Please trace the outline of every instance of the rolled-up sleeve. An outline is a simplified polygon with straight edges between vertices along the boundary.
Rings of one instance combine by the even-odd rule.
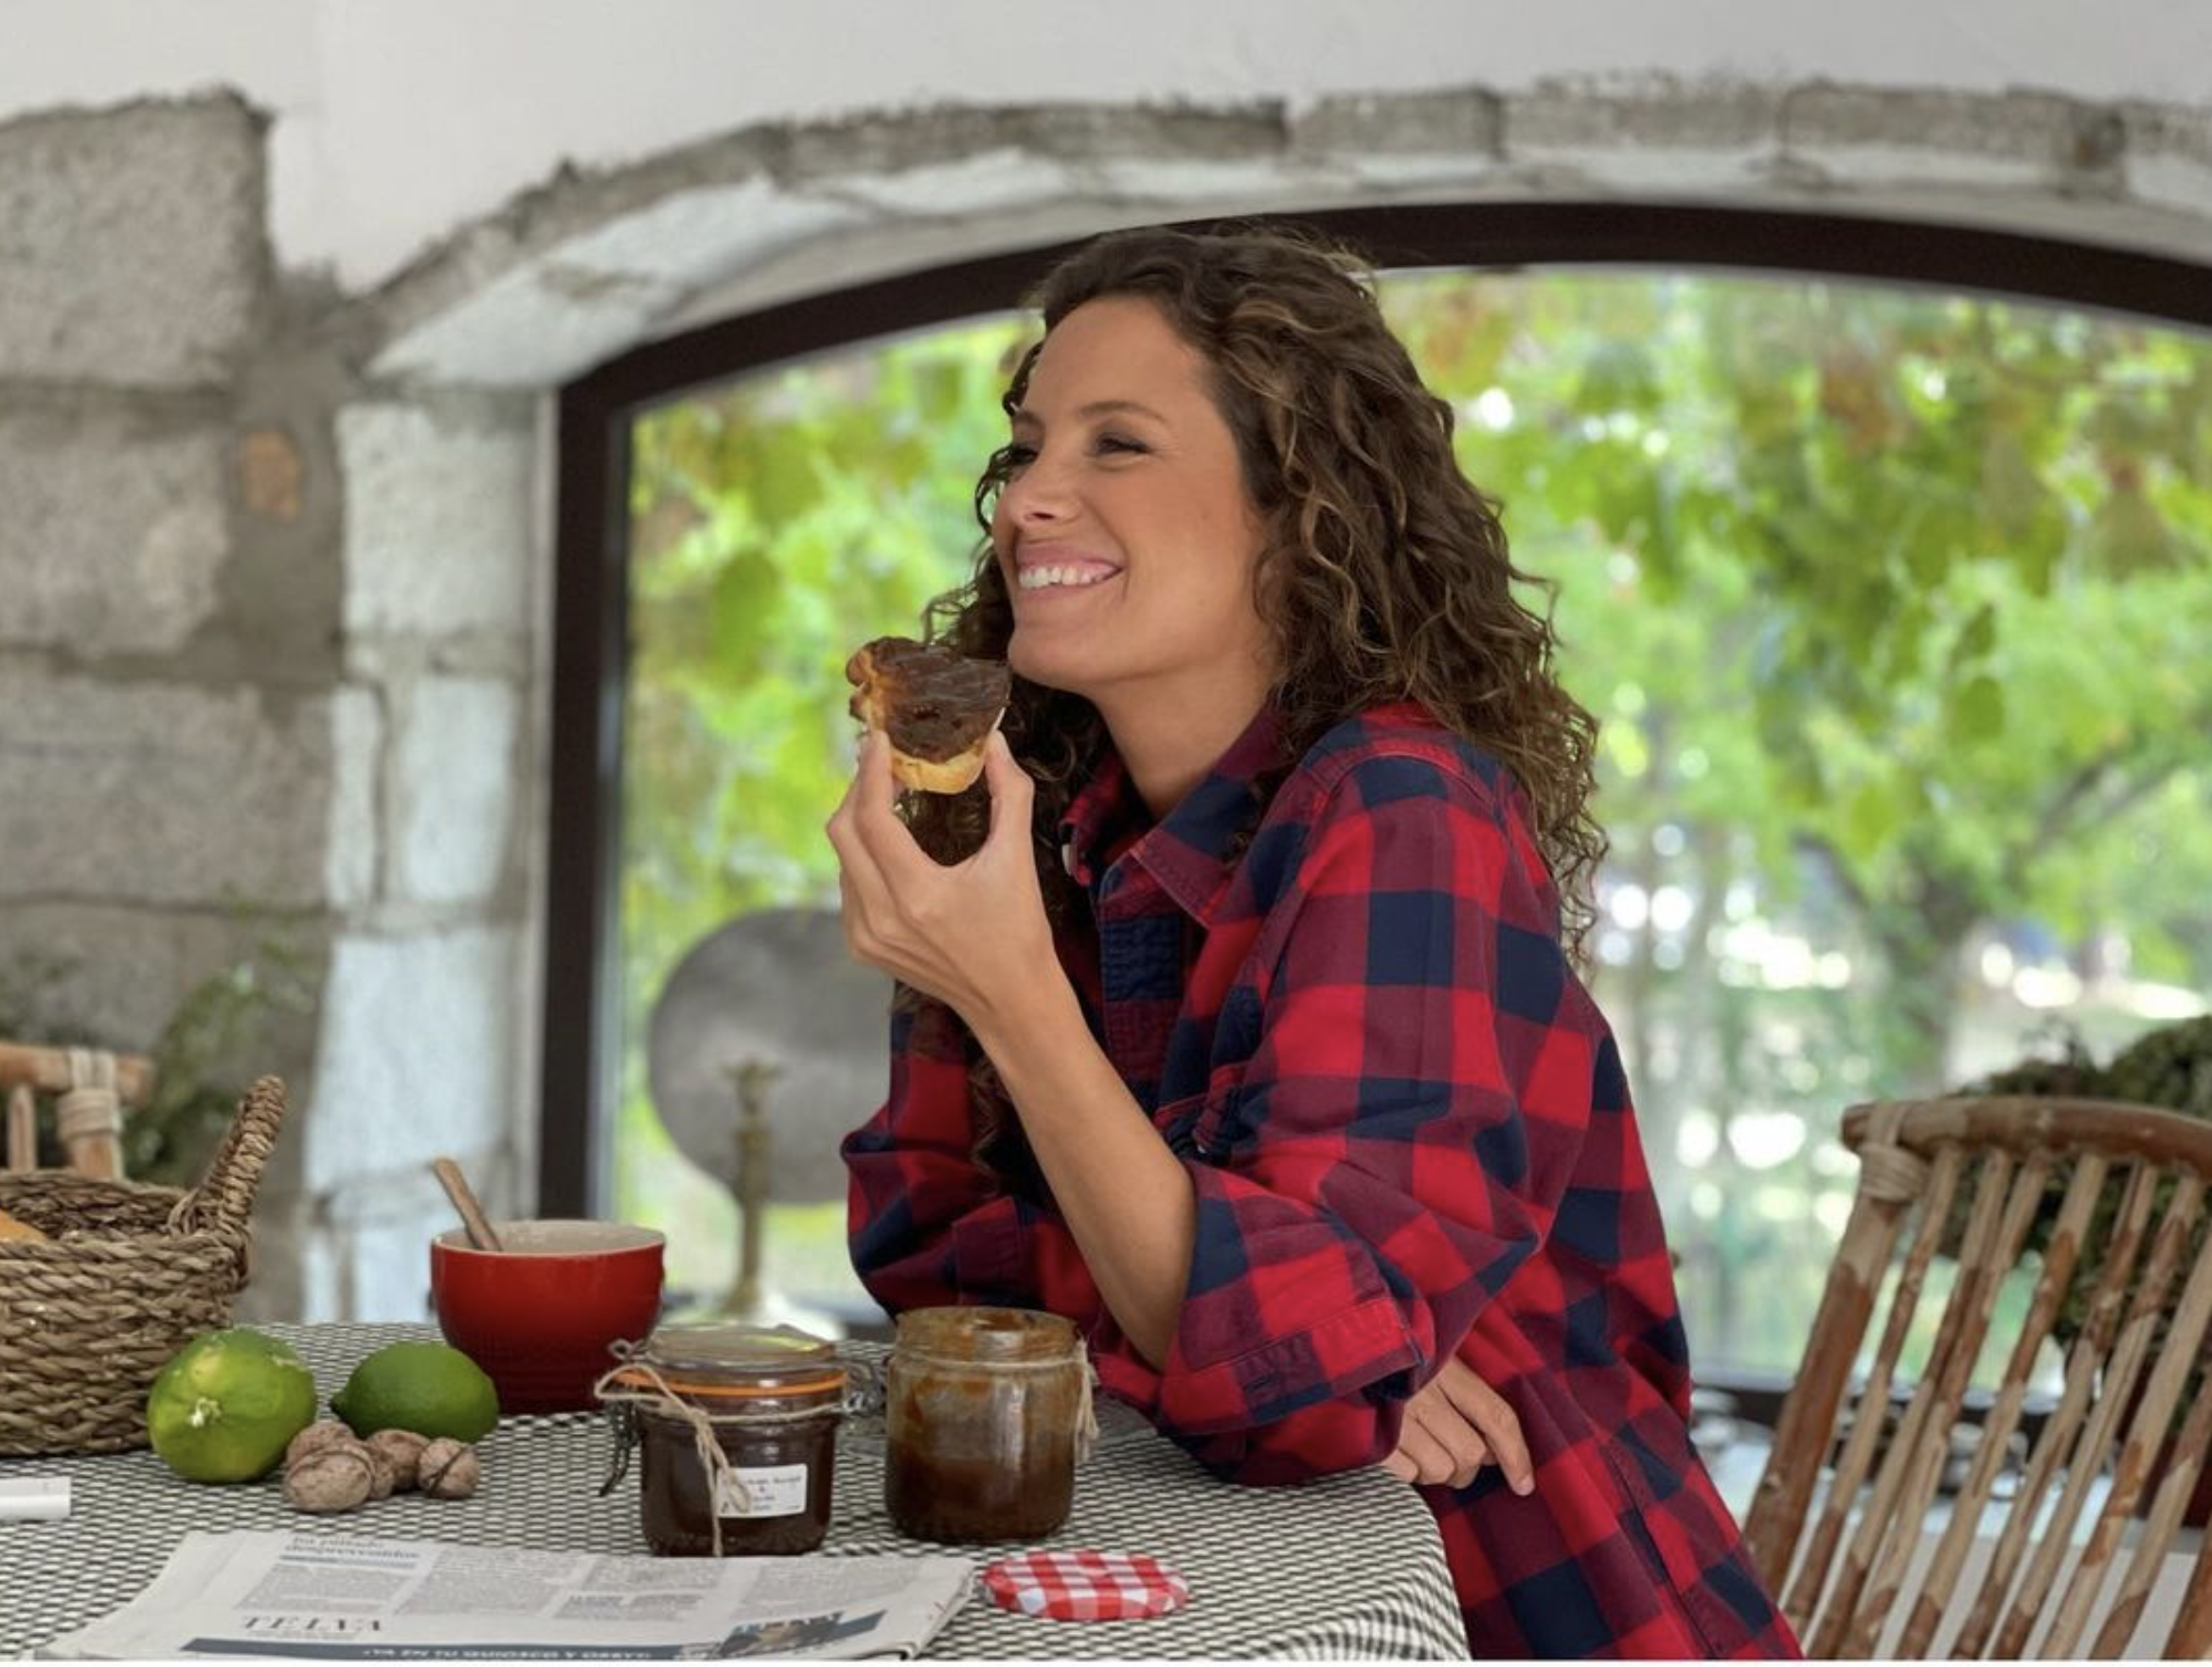
[[[971,1084],[977,1049],[954,1015],[940,1003],[909,995],[901,999],[892,1018],[890,1085],[886,1102],[841,1148],[847,1170],[848,1244],[855,1269],[870,1295],[890,1313],[933,1305],[995,1303],[1080,1314],[1097,1301],[1096,1288],[1065,1226],[1046,1200],[1026,1194],[977,1158]]]

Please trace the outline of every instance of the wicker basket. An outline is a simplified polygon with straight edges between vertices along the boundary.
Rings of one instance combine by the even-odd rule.
[[[265,1076],[249,1090],[200,1185],[193,1192],[97,1179],[63,1171],[0,1172],[0,1208],[48,1234],[48,1241],[0,1241],[0,1457],[117,1452],[146,1445],[145,1397],[161,1368],[190,1337],[229,1324],[234,1298],[246,1282],[253,1198],[286,1107],[282,1082]]]

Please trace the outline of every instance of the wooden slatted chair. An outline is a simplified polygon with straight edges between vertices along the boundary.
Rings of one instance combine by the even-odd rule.
[[[2080,1100],[1974,1098],[1860,1106],[1846,1115],[1843,1138],[1863,1162],[1856,1198],[1746,1526],[1748,1548],[1813,1657],[2118,1658],[2140,1627],[2169,1659],[2212,1654],[2212,1558],[2200,1549],[2162,1638],[2145,1612],[2170,1605],[2177,1531],[2212,1439],[2212,1390],[2205,1388],[2212,1256],[2205,1251],[2206,1189],[2212,1182],[2212,1125],[2152,1108]],[[1994,1487],[2023,1423],[2031,1368],[2069,1294],[2087,1299],[2056,1406],[2043,1419],[2008,1500]],[[1958,1268],[1916,1382],[1904,1383],[1899,1368],[1937,1254],[1954,1252]],[[1989,1397],[1981,1435],[1943,1523],[1930,1520],[1969,1390]],[[2040,1264],[2018,1335],[1989,1335],[2000,1283],[2012,1268]],[[1876,1309],[1884,1310],[1870,1365],[1859,1370]],[[2049,1232],[2040,1259],[2023,1259],[2039,1221]],[[1997,1381],[1975,1383],[1983,1358],[2004,1360]]]
[[[155,1078],[152,1064],[144,1058],[88,1049],[44,1047],[0,1041],[0,1092],[6,1095],[6,1168],[24,1171],[37,1167],[36,1094],[43,1092],[56,1096],[56,1124],[62,1150],[70,1168],[98,1179],[125,1179],[121,1139],[123,1109],[143,1109],[152,1100]]]

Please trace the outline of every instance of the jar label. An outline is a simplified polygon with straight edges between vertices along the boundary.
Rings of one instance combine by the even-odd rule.
[[[757,1519],[798,1515],[807,1508],[809,1467],[803,1464],[761,1467],[731,1467],[718,1476],[716,1491],[716,1515],[721,1517]]]

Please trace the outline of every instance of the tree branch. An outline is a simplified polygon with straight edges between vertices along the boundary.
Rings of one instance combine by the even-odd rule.
[[[2115,745],[2089,761],[2060,785],[2051,798],[2037,815],[2030,837],[2007,853],[2003,870],[2008,888],[2017,888],[2022,883],[2025,865],[2031,856],[2058,842],[2073,811],[2096,791],[2103,778],[2118,764],[2128,749]]]
[[[1801,831],[1792,836],[1793,851],[1816,863],[1863,918],[1870,918],[1873,907],[1872,900],[1851,873],[1834,845],[1823,835]]]
[[[2002,869],[2007,888],[2018,889],[2025,885],[2025,868],[2037,854],[2064,840],[2078,813],[2090,806],[2096,820],[2108,821],[2131,809],[2160,789],[2178,771],[2192,762],[2177,752],[2132,776],[2122,777],[2117,794],[2109,798],[2098,797],[2112,781],[2131,749],[2115,745],[2084,764],[2068,779],[2039,814],[2030,838],[2007,851]],[[2180,726],[2184,732],[2201,734],[2212,714],[2201,714],[2195,719],[2185,719]]]

